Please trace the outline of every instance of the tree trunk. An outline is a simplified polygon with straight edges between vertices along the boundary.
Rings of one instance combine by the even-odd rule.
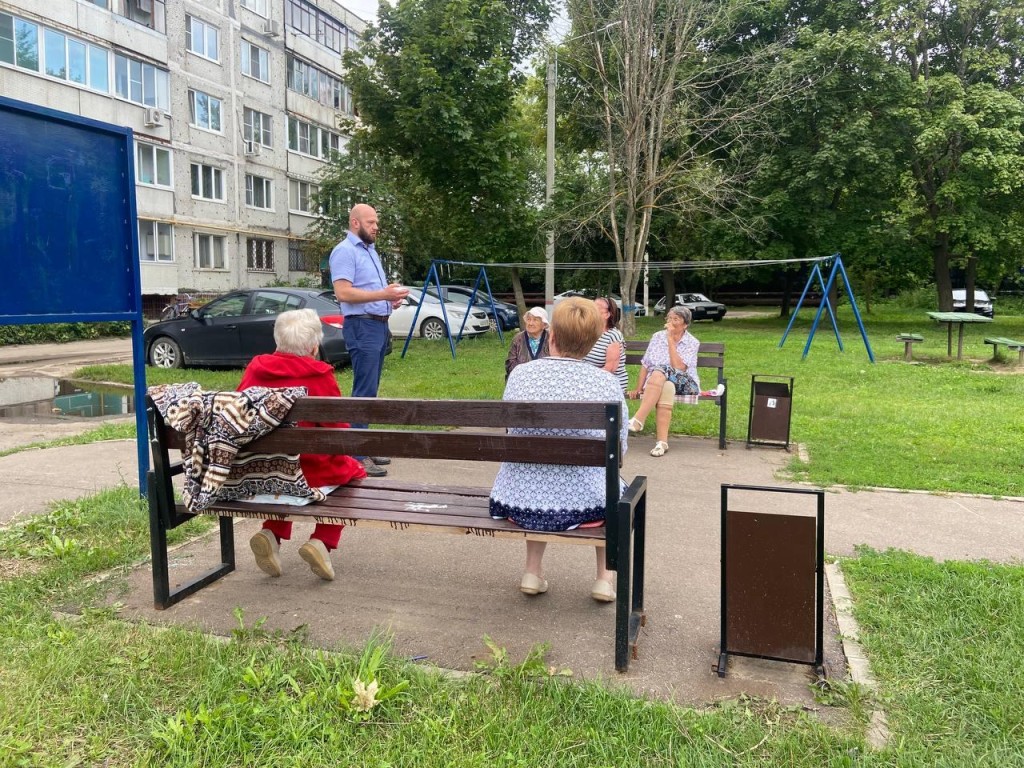
[[[525,327],[524,319],[527,310],[520,277],[517,267],[511,267],[510,272],[511,280],[513,288],[515,300],[520,318],[521,324]]]
[[[674,296],[677,291],[675,283],[675,279],[674,270],[668,269],[662,271],[663,279],[664,296],[666,297],[666,311],[671,306],[671,302],[674,302]]]
[[[783,272],[783,288],[780,311],[780,318],[788,318],[790,314],[790,307],[792,302],[793,284],[793,271],[786,268]]]
[[[933,249],[933,261],[939,310],[946,312],[952,311],[952,288],[949,267],[949,241],[948,234],[940,232],[937,236]]]

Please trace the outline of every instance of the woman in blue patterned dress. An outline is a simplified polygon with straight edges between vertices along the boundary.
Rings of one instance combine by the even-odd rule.
[[[587,364],[583,360],[603,331],[604,324],[593,302],[577,297],[562,300],[554,309],[549,330],[550,356],[517,366],[510,374],[504,394],[504,400],[571,400],[621,403],[622,413],[627,414],[621,386],[612,374]],[[604,520],[606,503],[604,468],[504,462],[500,467],[490,497],[490,511],[494,518],[507,518],[528,530],[561,531]],[[547,591],[548,583],[543,577],[542,562],[545,542],[527,541],[526,565],[520,588],[525,594],[536,595]],[[605,569],[605,548],[601,545],[596,552],[596,580],[590,592],[599,603],[615,601],[614,572]],[[513,434],[600,435],[600,431],[516,429]],[[623,423],[621,438],[624,454],[628,431]]]

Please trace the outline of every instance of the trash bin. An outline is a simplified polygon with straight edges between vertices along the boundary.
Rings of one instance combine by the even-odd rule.
[[[757,375],[752,376],[747,442],[747,448],[754,444],[775,445],[789,448],[792,404],[793,377]]]

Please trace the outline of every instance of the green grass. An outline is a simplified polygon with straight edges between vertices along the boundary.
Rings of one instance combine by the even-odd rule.
[[[1024,338],[1024,317],[1003,314],[991,325],[967,326],[964,361],[947,360],[945,330],[928,319],[922,310],[901,310],[888,305],[875,305],[865,321],[877,363],[871,364],[849,308],[843,306],[838,313],[845,349],[841,353],[826,319],[819,328],[807,359],[801,358],[814,312],[803,309],[783,348],[778,347],[787,321],[772,316],[697,323],[690,329],[700,340],[726,342],[726,370],[729,381],[728,436],[735,441],[746,440],[752,374],[794,376],[791,440],[806,446],[809,462],[791,461],[793,476],[818,484],[968,492],[998,496],[1024,496],[1024,477],[1020,470],[1019,436],[1024,432],[1024,371],[1013,359],[993,362],[983,337],[992,333]],[[453,361],[447,344],[414,341],[406,358],[400,358],[401,342],[386,360],[381,396],[417,398],[500,399],[504,384],[503,360],[511,337],[507,334],[503,345],[495,336],[463,341]],[[672,425],[674,434],[717,436],[719,409],[706,404],[675,409]],[[150,384],[195,380],[212,390],[236,387],[241,371],[168,371],[149,368],[146,373]],[[82,369],[75,376],[100,381],[131,383],[131,366],[101,366]],[[915,345],[915,363],[902,362],[903,344],[894,338],[900,332],[921,333],[926,341]],[[657,318],[641,318],[637,338],[647,338],[661,326]],[[351,370],[342,370],[338,376],[343,393],[351,391]]]
[[[499,647],[481,675],[456,680],[383,653],[388,644],[371,638],[365,648],[310,649],[301,630],[275,635],[262,630],[260,618],[239,615],[239,626],[228,643],[182,628],[163,629],[117,620],[117,604],[104,608],[123,586],[122,570],[146,551],[146,509],[128,488],[57,506],[51,514],[0,531],[0,564],[22,564],[21,573],[0,578],[0,761],[2,765],[210,766],[506,766],[523,768],[589,766],[1011,766],[1024,764],[1024,673],[1018,661],[1024,651],[1024,567],[936,562],[904,553],[867,551],[843,563],[893,734],[888,747],[870,753],[862,741],[863,719],[848,718],[842,726],[828,726],[808,711],[744,697],[695,709],[636,697],[614,685],[549,675],[540,647],[526,660],[507,659]],[[407,687],[366,713],[351,709],[354,680],[373,675],[384,689]],[[105,568],[113,575],[101,582],[90,577]],[[77,605],[78,617],[53,610]]]
[[[855,613],[862,630],[861,637],[881,686],[882,699],[899,751],[914,755],[914,765],[1024,766],[1024,669],[1020,662],[1024,649],[1024,567],[960,562],[937,563],[931,559],[897,551],[879,553],[865,548],[858,558],[843,561],[843,570],[855,600]]]
[[[79,434],[46,441],[24,444],[4,450],[0,450],[0,457],[6,456],[25,451],[46,448],[85,444],[109,440],[135,439],[137,433],[134,422],[119,421],[117,422],[106,422],[95,428]]]

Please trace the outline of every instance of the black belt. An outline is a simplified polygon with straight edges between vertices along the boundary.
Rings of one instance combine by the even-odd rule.
[[[374,320],[383,323],[387,323],[389,319],[389,315],[363,314],[351,314],[345,316],[346,319],[353,318]]]

